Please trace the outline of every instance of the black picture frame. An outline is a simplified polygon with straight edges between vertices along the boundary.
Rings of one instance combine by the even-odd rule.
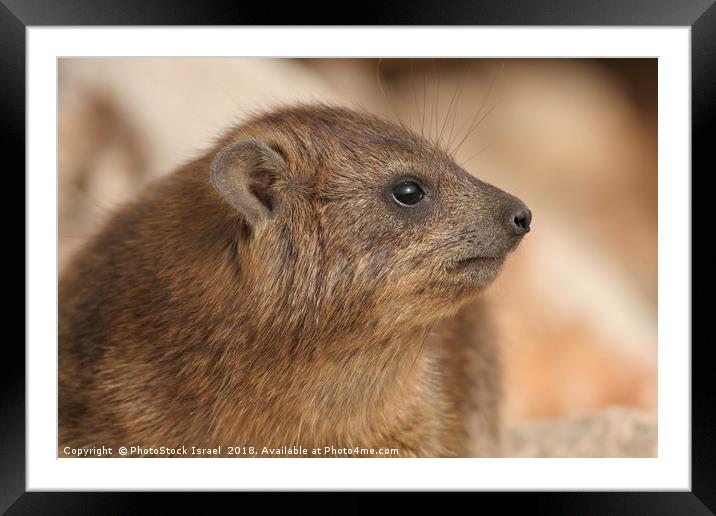
[[[6,286],[20,281],[20,275],[13,272],[26,262],[25,229],[15,223],[19,208],[7,200],[16,199],[26,199],[9,186],[12,180],[25,192],[24,178],[17,171],[25,169],[26,59],[25,29],[29,26],[134,25],[294,25],[301,23],[312,25],[454,25],[691,26],[692,116],[692,170],[714,171],[711,148],[716,140],[714,93],[716,89],[716,7],[713,0],[553,0],[421,2],[360,3],[360,8],[342,11],[296,4],[274,8],[257,3],[150,0],[97,1],[89,0],[0,0],[0,105],[2,110],[4,183],[8,188],[2,208],[5,236],[16,237],[2,256]],[[500,511],[523,507],[534,513],[565,514],[713,514],[716,510],[716,441],[712,367],[707,355],[711,339],[692,339],[692,357],[692,490],[685,492],[493,493],[477,494],[499,504]],[[25,440],[25,355],[22,343],[7,334],[3,344],[0,443],[0,510],[12,514],[124,514],[141,512],[149,500],[161,497],[162,504],[168,503],[166,494],[130,493],[25,492],[26,455]],[[352,495],[336,513],[371,511],[384,502],[375,495]],[[26,303],[5,303],[6,321],[18,324]],[[316,494],[301,498],[314,509],[330,509],[325,499]],[[691,216],[694,224],[710,220],[696,215],[694,208]],[[423,496],[412,495],[413,502],[425,506]],[[183,495],[179,501],[185,510],[192,507]],[[17,245],[22,249],[16,256],[6,251]],[[708,288],[700,283],[691,293]]]

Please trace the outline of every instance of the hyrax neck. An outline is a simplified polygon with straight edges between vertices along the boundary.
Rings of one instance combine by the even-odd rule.
[[[333,354],[331,359],[323,361],[315,370],[314,383],[304,391],[303,406],[309,413],[320,414],[319,420],[313,420],[315,430],[324,435],[330,435],[338,442],[372,445],[378,445],[375,436],[383,436],[386,446],[392,440],[400,440],[404,434],[403,429],[407,427],[415,428],[418,421],[439,419],[431,417],[431,411],[440,410],[441,404],[437,360],[432,349],[425,347],[426,329],[419,328],[412,331],[396,333],[386,338],[371,340],[366,338],[352,342],[332,342],[334,346],[346,348],[346,353]],[[308,425],[304,419],[304,428]]]
[[[263,411],[270,410],[274,417],[262,417],[265,422],[276,422],[272,433],[287,442],[308,446],[329,444],[354,445],[376,445],[375,436],[399,436],[403,427],[416,425],[415,421],[434,420],[428,411],[439,411],[441,406],[437,359],[434,350],[424,346],[428,328],[416,327],[409,330],[388,333],[378,332],[362,336],[318,334],[311,331],[312,341],[308,342],[294,334],[289,344],[285,334],[266,346],[276,349],[272,359],[260,375],[250,373],[238,387],[254,393],[244,399],[245,405],[259,399]],[[284,347],[280,352],[276,346]]]

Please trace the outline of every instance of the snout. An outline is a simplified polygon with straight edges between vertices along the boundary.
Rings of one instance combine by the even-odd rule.
[[[465,239],[465,243],[472,244],[471,256],[487,257],[503,259],[520,244],[522,237],[530,231],[532,220],[532,212],[519,198],[496,187],[469,175],[471,202],[462,205],[471,211],[465,219],[471,224],[469,231],[470,238]]]
[[[521,236],[529,232],[532,218],[532,212],[520,201],[515,201],[508,211],[505,222],[510,233],[516,236]]]

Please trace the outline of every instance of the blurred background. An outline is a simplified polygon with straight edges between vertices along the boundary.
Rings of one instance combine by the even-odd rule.
[[[297,101],[320,101],[364,109],[408,126],[456,152],[456,161],[471,173],[523,199],[534,212],[533,230],[507,262],[499,280],[486,292],[504,352],[506,454],[516,456],[656,456],[657,360],[657,61],[653,59],[500,60],[482,59],[243,59],[112,58],[59,60],[59,270],[113,208],[136,195],[148,181],[170,172],[208,147],[218,134],[250,113]]]

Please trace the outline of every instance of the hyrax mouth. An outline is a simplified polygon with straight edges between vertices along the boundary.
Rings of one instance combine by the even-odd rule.
[[[447,277],[465,293],[472,292],[477,293],[492,283],[498,276],[502,268],[503,263],[506,259],[507,253],[494,255],[476,255],[458,258],[450,262],[446,269]]]
[[[475,256],[457,260],[453,265],[453,269],[458,271],[463,270],[467,270],[477,268],[493,268],[498,267],[505,261],[505,255],[501,255],[499,256]]]

